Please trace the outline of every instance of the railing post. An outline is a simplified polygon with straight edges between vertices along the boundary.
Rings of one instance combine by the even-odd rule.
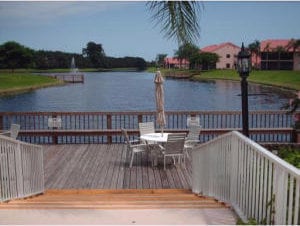
[[[110,115],[107,115],[107,128],[108,130],[112,129],[112,115],[108,114]],[[107,143],[110,144],[112,143],[112,136],[111,135],[107,135]]]
[[[24,180],[22,171],[22,167],[24,163],[23,161],[22,163],[22,159],[21,154],[22,156],[21,150],[21,146],[19,142],[15,151],[15,158],[16,175],[17,191],[18,197],[23,197],[25,195],[24,192]]]
[[[142,123],[142,121],[143,115],[138,115],[138,123]]]
[[[54,145],[58,144],[58,135],[54,132],[52,136],[53,144],[56,144]]]
[[[0,114],[0,130],[3,130],[3,115]]]

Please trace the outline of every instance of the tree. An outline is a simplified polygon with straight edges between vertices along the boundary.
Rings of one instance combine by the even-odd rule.
[[[199,19],[198,16],[198,12],[201,12],[202,6],[199,1],[152,1],[147,3],[148,8],[152,13],[152,20],[156,21],[156,25],[160,24],[162,25],[161,32],[165,32],[165,37],[169,38],[176,38],[179,46],[186,43],[195,43],[200,37],[200,28],[198,23]]]
[[[300,47],[300,39],[291,39],[288,44],[287,46],[287,50],[290,50],[288,49],[292,48],[294,54]]]
[[[257,40],[253,41],[255,42],[249,44],[248,47],[249,51],[250,49],[251,55],[251,57],[254,53],[255,57],[255,68],[258,69],[259,67],[258,62],[258,58],[260,55],[260,42]]]
[[[93,42],[88,42],[86,48],[83,48],[82,53],[85,56],[89,59],[94,67],[100,67],[105,65],[105,54],[104,50],[102,46],[102,44],[97,44]]]
[[[194,69],[198,69],[201,68],[201,70],[207,70],[214,69],[216,68],[216,64],[219,60],[219,55],[215,54],[217,53],[202,52],[198,52],[198,53],[193,55],[190,59],[190,67]]]
[[[177,51],[175,53],[176,56],[179,60],[181,65],[182,60],[185,59],[189,61],[191,64],[191,60],[195,55],[199,54],[199,48],[195,45],[190,43],[186,43],[182,45],[181,45]],[[190,63],[190,69],[191,67],[192,63],[191,65]]]
[[[33,61],[33,53],[34,51],[21,45],[18,43],[13,41],[9,41],[0,46],[0,64],[2,68],[9,68],[13,71],[17,68],[25,68],[31,65]]]
[[[156,66],[158,67],[162,67],[164,64],[164,60],[167,56],[167,54],[157,54],[156,59]]]
[[[269,57],[270,53],[271,49],[270,51],[271,47],[270,48],[271,44],[269,41],[267,44],[266,42],[265,48],[262,50],[266,53],[265,54],[264,60],[266,60],[266,64],[264,68],[268,70],[269,68]]]

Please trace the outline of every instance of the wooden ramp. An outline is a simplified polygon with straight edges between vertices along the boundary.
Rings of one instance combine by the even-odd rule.
[[[30,198],[10,201],[10,202],[0,204],[0,210],[3,209],[175,209],[173,208],[182,209],[194,209],[227,208],[224,204],[219,202],[214,199],[200,196],[193,194],[190,190],[182,189],[124,189],[122,190],[47,190],[44,194]]]

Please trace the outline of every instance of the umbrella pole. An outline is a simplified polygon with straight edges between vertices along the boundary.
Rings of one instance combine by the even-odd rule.
[[[163,131],[164,127],[162,125],[161,127],[161,135],[163,138]]]

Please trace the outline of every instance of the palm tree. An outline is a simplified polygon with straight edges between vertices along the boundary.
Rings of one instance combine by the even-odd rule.
[[[196,45],[188,43],[181,45],[177,51],[175,53],[176,57],[180,60],[180,66],[181,64],[184,59],[189,61],[189,63],[191,59],[195,54],[199,53],[199,47],[196,46]],[[190,63],[190,67],[192,66]]]
[[[259,68],[258,63],[258,57],[260,54],[260,42],[257,40],[256,40],[252,43],[250,43],[248,47],[251,53],[251,57],[254,53],[255,55],[255,68],[259,69],[257,68]]]
[[[152,1],[147,3],[148,8],[152,13],[152,19],[156,21],[156,25],[161,24],[162,28],[161,31],[165,33],[165,37],[169,38],[177,38],[178,46],[187,43],[195,43],[200,37],[200,28],[198,22],[199,21],[198,14],[202,10],[202,5],[197,1]]]
[[[266,67],[265,65],[266,68],[264,69],[268,70],[269,68],[269,57],[270,47],[271,43],[269,42],[268,42],[265,47],[263,51],[266,52],[266,60],[265,58],[266,62]]]
[[[299,49],[300,45],[300,39],[294,39],[292,38],[289,42],[287,46],[287,50],[289,50],[291,48],[293,49],[293,53],[294,53],[298,50],[296,49]]]

